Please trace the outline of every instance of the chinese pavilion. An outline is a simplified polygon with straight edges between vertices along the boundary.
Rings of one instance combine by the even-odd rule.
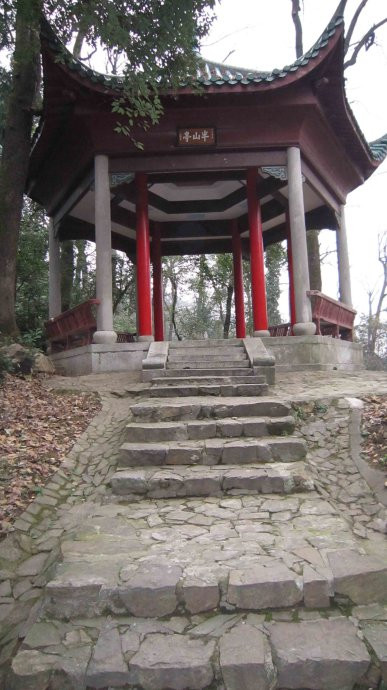
[[[147,131],[133,131],[133,137],[142,141],[144,149],[140,151],[129,138],[115,132],[117,117],[112,111],[112,101],[120,96],[121,78],[100,75],[70,56],[46,23],[42,29],[42,53],[44,76],[44,110],[31,155],[27,192],[32,198],[43,205],[52,220],[50,234],[50,318],[61,313],[59,243],[67,239],[88,239],[96,242],[96,296],[99,302],[94,343],[107,344],[117,341],[113,326],[111,248],[125,251],[137,264],[138,341],[164,340],[161,256],[229,252],[233,254],[237,337],[245,337],[242,264],[242,255],[250,257],[254,335],[268,336],[264,266],[264,247],[286,239],[288,243],[291,316],[294,336],[314,335],[316,329],[311,312],[306,234],[309,229],[329,228],[337,233],[338,263],[340,300],[351,307],[351,293],[344,209],[347,195],[374,172],[387,155],[387,135],[371,143],[366,142],[345,97],[343,70],[344,25],[342,17],[336,14],[316,44],[293,64],[271,72],[251,71],[203,61],[197,76],[199,90],[186,84],[162,97],[164,113],[159,123]],[[151,292],[151,262],[153,267],[153,296]]]

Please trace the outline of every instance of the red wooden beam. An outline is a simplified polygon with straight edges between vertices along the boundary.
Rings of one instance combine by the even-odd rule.
[[[257,168],[249,168],[247,172],[247,188],[250,254],[251,278],[252,301],[253,321],[254,331],[264,331],[268,329],[264,266],[262,227],[260,204],[257,194],[257,188],[258,172]]]
[[[146,173],[137,173],[135,178],[137,195],[136,200],[136,247],[137,269],[137,294],[138,316],[138,336],[152,336],[151,299],[150,274],[149,220],[148,219],[148,200],[147,177]]]
[[[236,329],[236,338],[246,338],[246,330],[244,306],[243,270],[241,237],[238,227],[238,223],[236,219],[231,221],[232,237],[233,261],[234,285],[235,307]]]
[[[152,239],[152,252],[153,274],[153,307],[154,329],[155,341],[164,341],[164,328],[163,305],[163,294],[162,271],[161,248],[161,237],[160,224],[156,221],[153,226]]]

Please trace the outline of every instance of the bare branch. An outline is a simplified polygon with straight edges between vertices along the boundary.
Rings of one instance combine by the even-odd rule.
[[[322,263],[326,260],[328,256],[337,254],[337,250],[335,249],[333,250],[328,250],[324,252],[323,251],[320,255],[321,264]]]
[[[254,24],[254,26],[248,25],[245,26],[240,28],[233,31],[222,36],[218,39],[210,43],[201,43],[201,47],[210,47],[217,44],[230,37],[236,34],[244,31],[249,29],[256,28]]]
[[[97,52],[98,48],[96,46],[96,48],[91,50],[91,51],[88,55],[84,57],[80,57],[79,59],[83,62],[89,62],[92,56]]]
[[[299,14],[301,10],[299,0],[291,0],[292,6],[292,19],[295,27],[296,49],[296,57],[298,58],[303,55],[303,39],[302,26]]]
[[[234,53],[235,53],[235,49],[231,49],[233,50],[230,50],[226,56],[222,61],[222,63],[225,63],[228,58]]]
[[[387,232],[378,237],[378,259],[382,266],[383,270],[383,279],[381,288],[378,299],[376,311],[372,318],[372,323],[370,343],[370,352],[374,353],[375,351],[377,338],[380,325],[380,319],[382,311],[383,303],[387,295]],[[372,300],[369,298],[371,313],[372,315]]]
[[[357,22],[362,11],[368,2],[368,0],[361,0],[360,4],[355,12],[351,21],[345,38],[344,49],[344,55],[346,55],[349,49],[352,36],[354,32]]]
[[[358,55],[362,48],[365,47],[367,50],[374,41],[375,33],[378,28],[387,23],[387,17],[371,27],[357,44],[354,50],[350,59],[344,63],[344,70],[356,63]]]

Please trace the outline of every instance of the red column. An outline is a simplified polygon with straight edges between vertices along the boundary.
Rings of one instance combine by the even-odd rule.
[[[253,321],[254,331],[267,331],[268,327],[265,284],[262,227],[260,204],[257,193],[258,172],[256,168],[249,168],[247,171],[247,190],[248,210],[250,249],[251,281],[252,299]]]
[[[137,294],[138,316],[138,337],[144,336],[150,339],[152,334],[151,296],[150,275],[150,257],[149,236],[148,203],[147,176],[145,173],[136,173],[135,179],[136,193],[136,248],[137,270]]]
[[[154,330],[155,341],[164,341],[164,328],[163,305],[163,290],[162,273],[161,250],[161,229],[159,223],[155,223],[153,228],[152,237],[152,253],[153,275],[153,308]]]
[[[236,324],[236,338],[246,338],[246,331],[244,305],[243,271],[241,239],[237,221],[235,218],[231,223],[232,231],[233,268],[234,282],[235,312]]]
[[[286,216],[287,248],[288,273],[289,279],[289,302],[290,320],[292,327],[296,322],[295,294],[294,283],[294,274],[293,259],[290,229],[289,213],[287,212]]]

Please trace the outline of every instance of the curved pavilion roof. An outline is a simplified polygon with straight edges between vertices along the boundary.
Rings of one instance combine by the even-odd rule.
[[[162,222],[162,250],[164,255],[214,253],[231,250],[230,219],[237,219],[246,250],[248,226],[245,180],[246,167],[259,167],[264,244],[280,241],[286,236],[286,212],[288,196],[286,166],[286,147],[296,145],[301,147],[305,174],[304,195],[307,229],[336,228],[336,215],[347,194],[371,175],[387,155],[387,135],[371,143],[366,142],[345,96],[343,72],[344,50],[344,19],[337,12],[314,46],[292,64],[270,71],[248,70],[201,59],[195,79],[163,95],[164,114],[159,123],[146,132],[133,132],[145,144],[145,151],[138,151],[130,140],[114,132],[117,117],[112,114],[111,103],[123,89],[123,78],[100,74],[73,57],[60,41],[46,21],[42,21],[42,50],[44,81],[44,100],[41,124],[36,134],[30,162],[28,193],[43,205],[53,217],[61,239],[94,239],[93,159],[96,152],[106,153],[110,158],[112,238],[113,246],[132,254],[135,250],[135,191],[132,173],[143,169],[149,174],[149,222]],[[215,125],[217,140],[212,149],[183,150],[176,145],[177,128],[191,125]]]
[[[195,84],[206,90],[215,88],[221,90],[225,87],[240,87],[272,85],[281,86],[280,82],[287,84],[293,78],[305,74],[305,68],[313,68],[314,62],[337,32],[344,32],[344,17],[338,13],[341,3],[329,23],[315,44],[299,58],[289,65],[269,71],[264,71],[238,67],[206,60],[201,58],[196,76],[192,82],[181,83],[181,92]],[[47,21],[43,19],[42,26],[42,36],[44,44],[71,73],[83,81],[84,85],[94,88],[102,87],[104,92],[117,93],[123,88],[123,77],[103,74],[87,66],[80,60],[76,59],[55,34]],[[352,123],[367,149],[370,158],[379,164],[387,157],[387,132],[378,139],[371,142],[367,141],[358,125],[346,98],[345,104]]]

